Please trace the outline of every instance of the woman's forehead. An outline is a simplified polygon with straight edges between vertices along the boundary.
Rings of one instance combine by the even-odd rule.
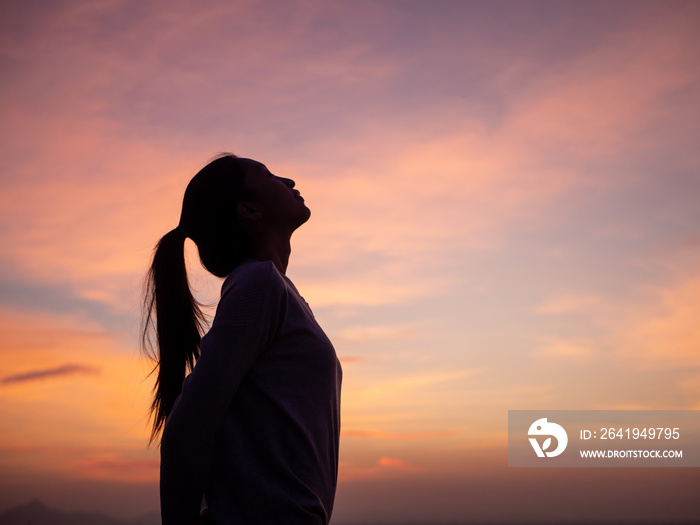
[[[266,171],[267,167],[260,162],[252,159],[245,158],[241,158],[240,161],[251,171]]]

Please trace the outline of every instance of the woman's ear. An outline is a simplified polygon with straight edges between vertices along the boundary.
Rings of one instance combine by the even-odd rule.
[[[237,204],[237,211],[240,217],[250,220],[254,220],[258,219],[262,217],[262,213],[259,207],[253,203],[245,201],[242,201]]]

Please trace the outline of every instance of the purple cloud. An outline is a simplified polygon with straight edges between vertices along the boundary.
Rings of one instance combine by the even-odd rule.
[[[99,371],[95,368],[82,365],[68,364],[52,368],[29,371],[24,373],[7,376],[1,379],[0,383],[4,384],[17,383],[39,380],[55,377],[66,376],[76,374],[95,374]]]

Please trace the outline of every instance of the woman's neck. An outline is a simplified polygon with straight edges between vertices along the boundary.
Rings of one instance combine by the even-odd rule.
[[[252,258],[263,261],[266,260],[273,262],[279,272],[284,275],[288,266],[291,249],[290,237],[285,236],[278,238],[265,238],[256,243],[251,252]]]

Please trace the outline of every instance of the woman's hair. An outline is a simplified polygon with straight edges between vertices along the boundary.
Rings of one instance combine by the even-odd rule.
[[[192,370],[199,356],[201,335],[206,321],[200,305],[191,293],[188,282],[184,254],[184,243],[187,236],[196,244],[202,264],[210,272],[219,277],[225,277],[248,256],[251,248],[250,240],[241,229],[236,209],[239,202],[249,197],[244,184],[245,166],[234,154],[221,154],[195,175],[186,188],[179,225],[160,239],[156,246],[150,268],[146,276],[144,290],[144,323],[142,335],[142,348],[156,363],[153,372],[157,372],[153,400],[150,408],[153,424],[150,441],[154,441],[160,432],[181,390],[186,373]]]

